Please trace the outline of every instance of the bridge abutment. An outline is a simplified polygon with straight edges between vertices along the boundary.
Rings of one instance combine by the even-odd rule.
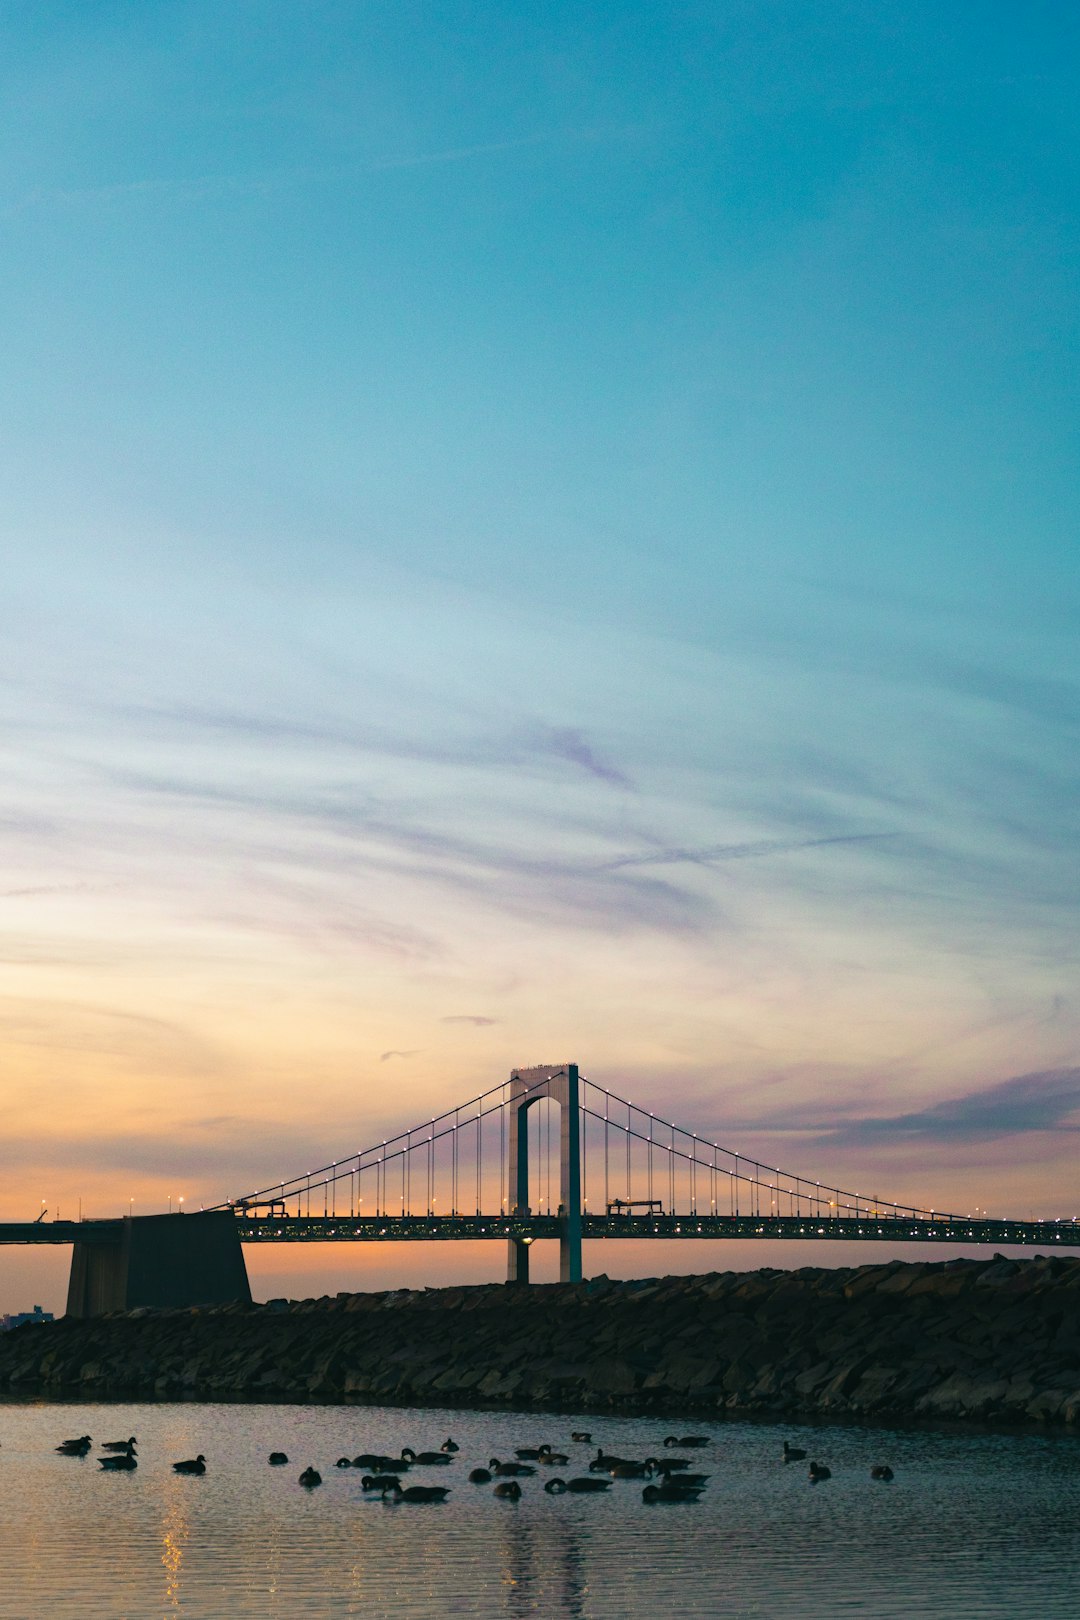
[[[251,1294],[236,1217],[227,1212],[123,1218],[116,1243],[75,1241],[69,1284],[67,1316],[86,1317],[141,1307],[179,1307],[251,1301]]]

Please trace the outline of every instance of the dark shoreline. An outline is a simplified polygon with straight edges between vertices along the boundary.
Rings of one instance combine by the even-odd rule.
[[[181,1400],[434,1407],[656,1417],[677,1413],[712,1418],[1040,1432],[1067,1435],[1080,1431],[1080,1261],[1053,1256],[1020,1261],[1002,1259],[741,1273],[526,1287],[503,1285],[345,1295],[319,1300],[126,1313],[23,1327],[0,1337],[0,1400],[114,1401]]]

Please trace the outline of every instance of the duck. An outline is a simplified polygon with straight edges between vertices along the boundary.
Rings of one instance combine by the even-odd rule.
[[[79,1456],[85,1456],[92,1446],[92,1440],[89,1434],[81,1437],[65,1440],[55,1447],[56,1452],[64,1455]]]
[[[592,1444],[592,1436],[591,1432],[585,1431],[572,1431],[570,1437],[572,1442],[588,1444]]]
[[[492,1457],[489,1462],[489,1468],[493,1474],[504,1476],[530,1476],[535,1475],[536,1469],[528,1464],[517,1462],[502,1462],[497,1458]]]
[[[570,1458],[565,1454],[555,1452],[550,1446],[546,1445],[540,1448],[538,1458],[541,1464],[547,1465],[562,1466],[568,1465]]]
[[[519,1500],[522,1495],[522,1488],[518,1480],[506,1480],[498,1483],[494,1486],[493,1495],[502,1499]]]
[[[178,1461],[172,1465],[174,1471],[181,1474],[196,1475],[206,1474],[206,1461],[204,1455],[200,1453],[195,1458]]]
[[[477,1484],[483,1484],[490,1483],[493,1476],[490,1470],[482,1467],[476,1467],[469,1472],[468,1479],[470,1483]]]
[[[450,1492],[447,1487],[441,1487],[416,1485],[403,1487],[399,1484],[388,1492],[384,1492],[384,1498],[388,1493],[396,1502],[421,1503],[429,1503],[442,1502]]]
[[[374,1475],[364,1475],[361,1479],[361,1488],[364,1492],[375,1490],[383,1492],[394,1489],[400,1486],[400,1478],[393,1474],[381,1473]]]
[[[287,1464],[289,1459],[286,1453],[279,1451],[274,1451],[269,1454],[268,1460],[270,1465],[278,1466]]]
[[[649,1484],[644,1487],[642,1494],[642,1502],[649,1503],[695,1502],[700,1494],[700,1487],[689,1488],[670,1480],[665,1480],[663,1484]]]
[[[322,1485],[322,1475],[313,1467],[309,1466],[301,1474],[298,1479],[298,1483],[309,1490]]]
[[[610,1480],[591,1475],[564,1480],[560,1477],[552,1478],[545,1482],[544,1489],[548,1494],[561,1494],[565,1492],[580,1493],[595,1493],[610,1490]]]
[[[101,1447],[103,1451],[114,1453],[124,1453],[135,1450],[137,1443],[134,1435],[125,1440],[110,1441],[102,1443]]]
[[[527,1461],[536,1460],[540,1458],[546,1448],[542,1445],[537,1447],[523,1447],[515,1448],[515,1455],[518,1459]]]
[[[460,1451],[460,1446],[450,1436],[441,1444],[440,1451],[452,1454]]]
[[[418,1454],[410,1448],[402,1448],[400,1461],[407,1465],[414,1464],[418,1466],[449,1465],[453,1460],[453,1456],[443,1451],[433,1452],[422,1452]]]
[[[137,1458],[134,1452],[125,1452],[118,1454],[99,1457],[98,1461],[102,1468],[111,1471],[131,1471],[138,1467]]]
[[[350,1458],[343,1456],[337,1459],[335,1463],[335,1467],[342,1469],[352,1468],[353,1464]]]
[[[352,1468],[359,1468],[375,1472],[385,1472],[398,1473],[403,1472],[412,1466],[411,1459],[400,1457],[388,1457],[381,1454],[362,1454],[352,1459]]]
[[[663,1443],[665,1447],[670,1448],[679,1447],[700,1448],[710,1444],[710,1437],[699,1435],[690,1435],[682,1437],[669,1436],[664,1439]]]
[[[886,1482],[891,1482],[894,1478],[894,1473],[891,1467],[886,1464],[876,1464],[871,1467],[870,1472],[870,1477],[875,1480]]]
[[[588,1464],[591,1472],[606,1472],[614,1465],[633,1460],[604,1452],[601,1446],[597,1451],[596,1457]]]
[[[806,1450],[792,1447],[786,1439],[783,1443],[783,1461],[786,1463],[805,1460],[807,1456]]]
[[[815,1483],[831,1478],[831,1470],[826,1466],[811,1460],[809,1464],[808,1475],[811,1482]]]
[[[679,1458],[667,1458],[662,1460],[655,1458],[647,1458],[645,1465],[646,1470],[651,1473],[657,1473],[668,1477],[673,1473],[689,1469],[689,1459]]]
[[[607,1471],[613,1479],[640,1478],[645,1476],[647,1472],[646,1463],[624,1460],[612,1464]]]

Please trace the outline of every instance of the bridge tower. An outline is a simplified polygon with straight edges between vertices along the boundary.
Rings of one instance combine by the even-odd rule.
[[[528,1109],[545,1097],[557,1102],[560,1108],[560,1280],[573,1282],[582,1280],[580,1108],[578,1065],[568,1064],[515,1069],[510,1078],[507,1181],[511,1214],[529,1215],[529,1166],[527,1119]],[[529,1240],[511,1237],[508,1242],[508,1281],[529,1282]]]

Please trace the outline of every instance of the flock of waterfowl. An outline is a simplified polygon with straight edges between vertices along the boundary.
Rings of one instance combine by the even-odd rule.
[[[542,1486],[548,1495],[605,1493],[616,1480],[643,1480],[642,1498],[647,1504],[696,1502],[711,1475],[693,1470],[690,1457],[653,1455],[640,1460],[607,1453],[601,1444],[587,1466],[588,1472],[567,1477],[552,1472]],[[375,1452],[337,1458],[336,1468],[361,1470],[360,1490],[389,1501],[411,1503],[439,1503],[449,1495],[449,1486],[401,1483],[412,1468],[444,1467],[454,1464],[461,1447],[449,1436],[436,1451],[417,1451],[405,1445],[396,1457]],[[487,1466],[474,1466],[467,1474],[468,1483],[478,1487],[491,1484],[496,1498],[515,1501],[523,1497],[522,1479],[534,1478],[540,1469],[566,1469],[571,1466],[570,1454],[545,1443],[515,1448],[513,1460],[490,1457]],[[133,1471],[138,1465],[136,1436],[100,1444],[99,1466],[108,1471]],[[785,1440],[780,1461],[786,1464],[808,1461],[808,1478],[813,1485],[831,1478],[831,1470]],[[705,1435],[668,1435],[659,1449],[665,1452],[701,1449],[711,1442]],[[90,1435],[62,1441],[54,1450],[64,1455],[85,1458],[94,1446]],[[205,1475],[206,1457],[202,1454],[171,1463],[176,1474]],[[322,1475],[310,1465],[298,1477],[298,1483],[308,1491],[322,1485]],[[887,1483],[895,1478],[891,1466],[877,1463],[870,1468],[871,1479]],[[592,1433],[574,1430],[570,1438],[573,1445],[593,1447]],[[273,1451],[267,1460],[271,1466],[288,1466],[289,1458],[283,1451]]]
[[[107,1471],[128,1472],[135,1470],[138,1465],[136,1436],[131,1436],[124,1440],[109,1441],[100,1443],[101,1454],[98,1459],[100,1466]],[[89,1434],[65,1440],[54,1448],[61,1455],[85,1458],[94,1446]],[[194,1458],[178,1460],[172,1464],[173,1471],[180,1474],[200,1475],[206,1473],[206,1458],[201,1452]]]

